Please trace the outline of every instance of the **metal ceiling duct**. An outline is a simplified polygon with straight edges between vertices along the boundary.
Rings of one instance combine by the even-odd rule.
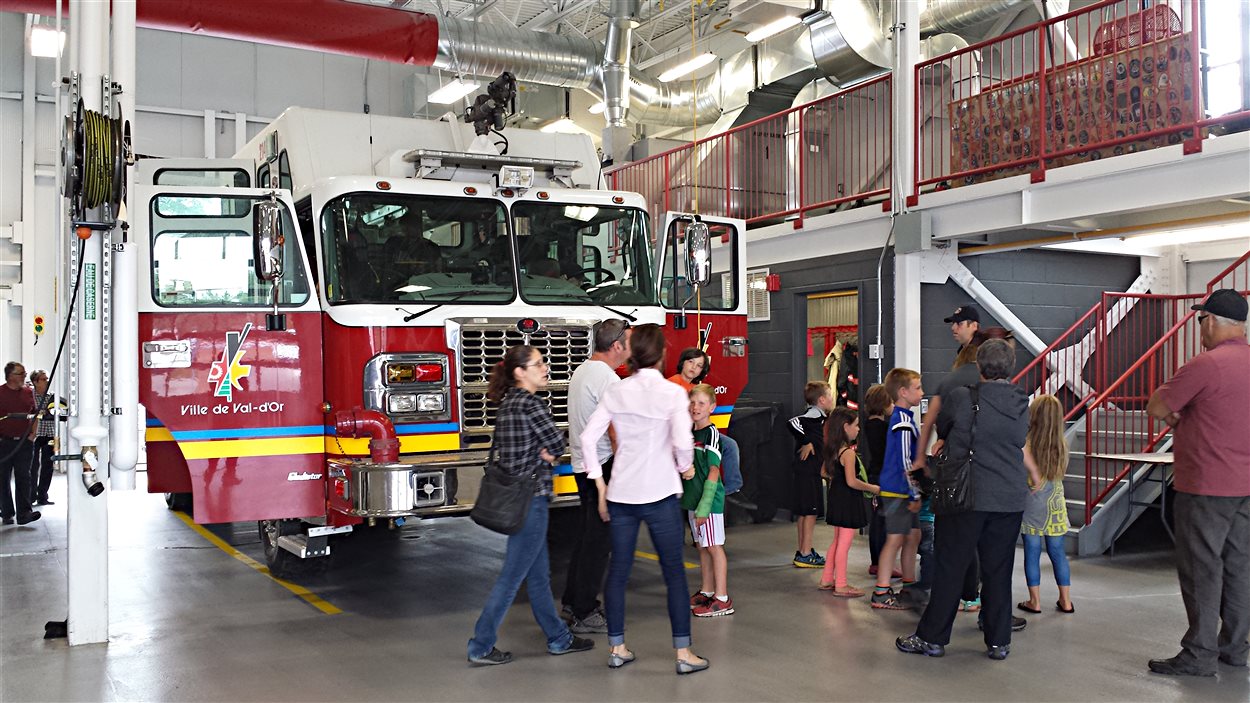
[[[941,0],[936,2],[931,1],[921,16],[921,36],[925,37],[944,32],[959,33],[981,23],[989,20],[1007,11],[1031,4],[1031,0]]]
[[[741,92],[743,85],[728,85],[720,72],[699,80],[665,83],[626,68],[629,40],[618,40],[631,29],[619,20],[608,51],[594,40],[442,17],[341,0],[301,0],[300,12],[291,12],[289,0],[139,0],[136,23],[141,27],[251,41],[435,68],[491,78],[506,70],[512,72],[518,80],[567,88],[586,88],[600,96],[605,94],[605,78],[621,93],[610,120],[619,120],[623,112],[630,121],[661,125],[708,124],[718,119],[726,92]],[[846,85],[886,71],[891,63],[877,15],[865,0],[838,0],[809,25],[815,65],[835,83]],[[922,16],[922,35],[965,29],[1030,0],[932,0]],[[0,10],[50,15],[55,12],[56,0],[0,0]],[[611,5],[637,9],[638,3],[628,0]],[[628,99],[621,86],[629,85]]]
[[[831,3],[829,9],[809,24],[809,35],[814,60],[821,73],[841,87],[875,76],[889,70],[893,62],[876,11],[863,0],[843,0]]]
[[[612,3],[605,41],[604,57],[601,69],[603,88],[604,115],[608,127],[627,127],[626,119],[630,105],[630,62],[632,47],[632,31],[639,25],[637,20],[642,0],[620,0]]]

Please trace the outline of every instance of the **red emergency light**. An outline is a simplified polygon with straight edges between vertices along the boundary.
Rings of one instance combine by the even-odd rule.
[[[442,382],[444,377],[443,364],[435,362],[427,362],[425,363],[388,363],[386,369],[388,384],[429,383]]]

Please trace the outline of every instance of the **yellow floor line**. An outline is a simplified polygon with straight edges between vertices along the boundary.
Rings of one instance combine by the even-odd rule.
[[[656,554],[640,551],[635,551],[635,556],[649,560],[658,562],[660,558]],[[700,568],[699,564],[688,562],[684,562],[685,567],[687,570]]]
[[[344,611],[329,603],[302,586],[273,576],[269,571],[268,567],[240,552],[220,538],[200,525],[195,523],[192,518],[182,511],[173,511],[176,516],[198,534],[223,551],[237,560],[254,569],[288,590],[309,604],[328,615],[340,614]]]

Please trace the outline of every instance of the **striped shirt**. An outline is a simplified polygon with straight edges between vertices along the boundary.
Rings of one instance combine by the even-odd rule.
[[[887,497],[919,499],[919,493],[910,476],[910,471],[916,452],[916,448],[919,431],[912,412],[896,406],[890,419],[880,483],[881,495]]]
[[[37,437],[53,437],[55,434],[56,413],[57,409],[54,404],[55,396],[51,393],[35,394],[35,407],[39,410],[45,411],[43,416],[39,419],[37,433]]]

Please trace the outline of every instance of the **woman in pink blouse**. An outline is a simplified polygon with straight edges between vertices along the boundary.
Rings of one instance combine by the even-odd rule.
[[[691,652],[690,606],[683,557],[684,521],[680,506],[681,478],[693,475],[693,442],[688,398],[681,388],[665,379],[661,372],[666,343],[660,326],[648,324],[635,327],[631,337],[631,365],[635,371],[631,377],[608,387],[580,437],[587,477],[595,481],[599,492],[601,517],[611,525],[612,555],[604,595],[610,648],[608,667],[617,669],[636,659],[624,642],[625,607],[624,593],[634,559],[639,526],[645,522],[658,555],[667,590],[667,603],[678,675],[705,670],[709,663]],[[604,483],[596,444],[611,424],[617,443],[610,484]]]

